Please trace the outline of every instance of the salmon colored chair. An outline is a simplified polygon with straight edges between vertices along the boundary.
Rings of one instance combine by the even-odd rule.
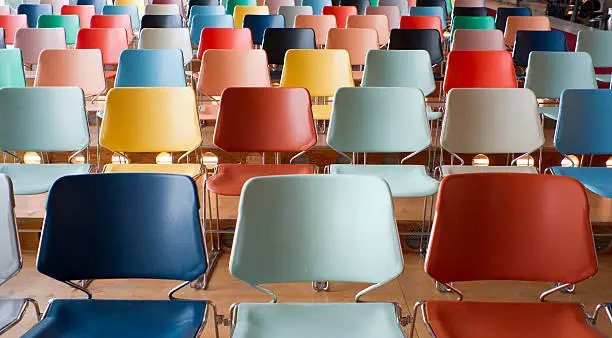
[[[119,58],[123,50],[128,49],[127,37],[123,28],[85,28],[79,30],[77,37],[76,49],[99,49],[102,53],[102,58],[104,66],[117,66],[119,62]],[[117,72],[112,71],[107,71],[105,75],[108,78],[113,78]]]
[[[455,0],[453,6],[454,7],[485,7],[485,1],[483,0]]]
[[[400,9],[396,6],[382,6],[369,6],[366,10],[366,15],[386,15],[389,23],[389,28],[392,29],[399,28],[401,15]]]
[[[204,52],[209,49],[227,49],[248,50],[252,49],[252,38],[250,29],[246,28],[204,28],[201,33],[200,42],[198,49],[198,59],[201,60]]]
[[[423,311],[424,315],[414,314],[415,318],[423,318],[432,335],[439,338],[458,337],[482,338],[487,337],[554,337],[569,338],[602,337],[586,317],[581,304],[574,302],[544,302],[549,295],[596,275],[598,267],[589,215],[589,207],[585,190],[578,181],[567,177],[506,173],[475,173],[467,175],[451,175],[441,181],[436,207],[436,214],[425,260],[425,272],[435,280],[448,286],[459,296],[458,301],[439,300],[417,302],[416,312]],[[540,294],[540,302],[500,302],[462,301],[462,293],[450,284],[457,282],[486,281],[556,282],[561,285]],[[414,322],[410,325],[412,334],[415,326]]]
[[[443,87],[445,94],[454,88],[517,88],[514,64],[510,53],[505,51],[453,51],[448,54],[448,58],[445,79]]]
[[[39,55],[43,50],[50,49],[67,49],[65,34],[62,28],[23,28],[18,30],[15,37],[14,47],[22,50],[23,63],[27,65],[38,64]]]
[[[455,31],[453,41],[451,46],[451,50],[496,50],[501,51],[506,50],[504,42],[503,32],[499,30],[468,30],[460,29]]]
[[[282,6],[294,6],[296,1],[292,0],[265,0],[264,3],[269,9],[270,14],[279,14],[278,9]]]
[[[28,28],[27,21],[27,15],[23,14],[18,15],[0,15],[0,28],[4,28],[5,43],[8,45],[14,45],[15,35],[18,30],[22,28]]]
[[[335,16],[331,15],[296,15],[295,21],[294,28],[310,28],[314,30],[315,34],[315,39],[318,47],[325,46],[327,37],[329,30],[336,27],[336,20]]]
[[[444,38],[442,24],[439,16],[402,16],[400,22],[400,29],[435,29],[439,31],[442,41]]]
[[[127,34],[128,44],[132,43],[134,39],[134,34],[132,28],[131,19],[129,15],[94,15],[91,19],[91,28],[124,28]]]
[[[270,14],[269,10],[267,6],[243,6],[239,5],[234,7],[234,11],[233,15],[234,21],[234,28],[242,28],[243,26],[244,17],[247,15],[265,15]]]
[[[341,28],[346,28],[347,18],[352,15],[358,15],[356,7],[352,6],[324,6],[322,11],[323,15],[333,15],[336,19],[336,27]]]
[[[360,69],[352,71],[354,81],[355,80],[361,81],[363,74],[363,68],[365,65],[366,55],[369,50],[378,50],[379,45],[377,33],[374,29],[360,28],[348,28],[344,29],[340,28],[334,28],[329,31],[327,41],[326,49],[342,49],[347,50],[350,58],[351,65]]]
[[[387,45],[389,41],[390,35],[390,30],[388,21],[387,16],[383,15],[359,15],[349,17],[347,23],[347,28],[371,28],[377,30],[380,45]]]
[[[91,19],[95,14],[95,6],[91,5],[63,5],[61,9],[61,15],[76,15],[79,17],[80,27],[83,28],[90,28],[90,23]]]
[[[550,21],[547,16],[508,16],[506,23],[506,28],[504,34],[504,39],[507,46],[511,48],[514,46],[517,31],[551,31]]]

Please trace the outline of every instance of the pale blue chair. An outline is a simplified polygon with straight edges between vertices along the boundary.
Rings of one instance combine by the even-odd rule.
[[[234,28],[234,23],[232,15],[223,14],[225,15],[195,15],[190,22],[190,36],[192,44],[199,45],[200,40],[201,32],[204,28]]]
[[[409,7],[409,15],[414,16],[439,16],[442,22],[443,30],[446,30],[447,26],[447,17],[445,12],[443,8],[438,6],[433,7]]]
[[[193,6],[190,8],[189,17],[189,25],[191,28],[191,22],[194,16],[199,15],[225,15],[225,7],[223,6],[218,5],[216,6]]]
[[[134,5],[126,6],[117,6],[105,5],[102,10],[102,15],[129,15],[131,20],[132,28],[134,30],[140,30],[140,17],[138,11],[138,7]]]
[[[323,7],[328,6],[332,6],[332,1],[330,0],[302,0],[302,6],[309,6],[312,8],[314,16],[315,15],[322,15],[322,13]]]
[[[593,66],[597,68],[605,68],[612,67],[612,61],[610,60],[612,57],[612,31],[606,30],[598,30],[588,31],[579,31],[577,35],[577,39],[575,51],[578,52],[587,52],[591,57],[593,62]],[[608,83],[612,82],[612,76],[609,74],[597,74],[596,77],[598,81],[606,82]]]
[[[186,77],[183,62],[183,56],[180,49],[126,49],[120,55],[114,87],[182,87],[186,86]]]

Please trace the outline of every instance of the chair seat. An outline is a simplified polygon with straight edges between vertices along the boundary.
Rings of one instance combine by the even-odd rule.
[[[456,165],[443,165],[441,169],[442,175],[445,176],[456,174],[461,174],[491,172],[498,172],[521,173],[538,174],[537,168],[533,166],[476,166],[462,165],[464,166]]]
[[[228,196],[240,196],[242,188],[246,181],[254,177],[279,175],[302,174],[314,174],[314,165],[310,164],[220,164],[217,173],[207,179],[206,185],[208,190],[219,195]]]
[[[26,302],[25,298],[0,298],[0,331],[5,328],[9,326],[18,320]]]
[[[168,301],[164,300],[100,300],[78,299],[57,299],[50,302],[45,318],[37,324],[23,336],[28,338],[37,337],[51,338],[60,337],[86,337],[90,338],[103,337],[195,337],[203,321],[207,304],[203,301],[179,300]]]
[[[434,301],[426,303],[427,318],[433,332],[438,338],[451,337],[464,337],[477,338],[484,337],[509,338],[513,337],[530,338],[552,337],[559,338],[604,337],[586,322],[581,306],[575,303],[510,303]]]
[[[436,193],[438,189],[439,182],[428,175],[427,174],[424,166],[418,165],[363,165],[341,164],[332,164],[329,168],[331,174],[345,174],[375,176],[379,177],[386,181],[390,188],[393,197],[419,197],[430,196]]]
[[[105,173],[160,173],[185,175],[195,178],[202,174],[202,166],[199,164],[182,163],[174,164],[123,164],[105,164],[103,171]]]
[[[240,303],[238,307],[237,323],[232,338],[284,338],[288,337],[297,338],[303,337],[332,338],[342,337],[361,338],[396,338],[405,337],[396,319],[395,308],[392,303],[338,303],[316,304],[284,303]]]
[[[213,121],[217,119],[218,114],[219,110],[219,105],[210,103],[203,106],[199,112],[199,119],[200,121],[213,120]]]
[[[442,116],[442,112],[440,111],[433,111],[432,107],[428,106],[426,106],[426,111],[427,119],[431,121],[440,119]]]
[[[539,107],[538,109],[539,113],[549,118],[554,120],[558,120],[559,112],[559,108],[558,106],[555,106],[551,107]]]
[[[329,120],[331,115],[332,107],[332,105],[325,104],[323,105],[316,105],[312,104],[312,109],[314,120]]]
[[[597,81],[609,83],[612,82],[612,75],[610,74],[596,74],[596,79]]]
[[[555,175],[570,176],[581,182],[586,188],[594,193],[605,197],[612,198],[612,169],[604,167],[560,167],[559,166],[551,168]]]
[[[2,163],[0,166],[0,172],[9,176],[13,182],[14,192],[17,195],[30,195],[44,193],[48,191],[53,183],[59,178],[64,176],[82,174],[86,174],[90,172],[91,164],[29,164],[7,163]]]

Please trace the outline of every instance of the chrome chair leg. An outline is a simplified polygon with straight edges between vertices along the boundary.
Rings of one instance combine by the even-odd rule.
[[[329,282],[327,281],[313,281],[312,284],[313,289],[317,292],[320,292],[329,291]]]

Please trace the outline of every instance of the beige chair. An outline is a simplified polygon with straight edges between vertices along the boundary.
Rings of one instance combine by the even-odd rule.
[[[358,15],[356,16],[350,16],[347,21],[347,28],[369,28],[377,30],[379,41],[379,45],[388,45],[390,36],[390,31],[388,19],[386,15]]]
[[[504,39],[503,32],[499,30],[469,30],[459,29],[454,32],[454,38],[451,47],[451,51],[458,50],[506,50]]]
[[[182,15],[179,6],[175,4],[147,4],[144,11],[145,15]]]
[[[547,16],[511,16],[507,18],[505,31],[504,35],[504,39],[507,46],[511,48],[514,46],[517,31],[547,31],[551,30],[550,21]]]

